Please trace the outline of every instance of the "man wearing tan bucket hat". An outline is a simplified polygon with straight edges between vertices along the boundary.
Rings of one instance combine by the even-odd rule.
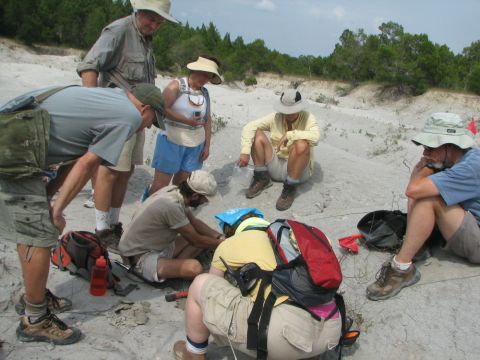
[[[116,87],[130,91],[136,84],[145,83],[155,84],[156,72],[152,41],[153,35],[165,20],[177,22],[169,13],[171,5],[170,0],[130,0],[134,11],[132,15],[119,19],[108,25],[103,29],[102,33],[81,63],[77,66],[77,72],[81,76],[83,85],[89,87]],[[101,166],[92,181],[95,192],[95,201],[88,199],[84,206],[91,207],[95,206],[96,226],[96,233],[102,241],[113,244],[118,243],[122,232],[122,226],[119,220],[120,209],[123,203],[129,180],[134,170],[134,165],[143,165],[143,150],[145,139],[145,132],[140,132],[125,144],[117,166],[113,167]],[[164,129],[163,121],[158,124]],[[100,181],[93,181],[96,177]]]
[[[402,288],[415,284],[421,277],[420,273],[412,262],[413,257],[422,250],[436,224],[446,242],[446,248],[457,255],[466,258],[472,263],[480,263],[480,150],[475,148],[472,133],[467,129],[466,124],[458,115],[450,113],[435,113],[428,118],[422,131],[411,140],[417,145],[423,145],[423,156],[413,169],[406,191],[408,199],[408,219],[406,233],[403,244],[398,254],[383,264],[377,276],[377,280],[367,288],[367,297],[371,300],[384,300],[396,295]]]
[[[313,154],[312,147],[318,143],[320,136],[319,129],[314,115],[306,111],[307,106],[299,91],[294,89],[288,89],[281,93],[280,99],[274,105],[275,112],[257,120],[248,123],[243,129],[241,139],[241,153],[237,164],[241,167],[247,166],[251,156],[254,163],[254,171],[253,180],[249,188],[246,192],[246,198],[252,198],[258,196],[262,191],[272,185],[271,179],[284,182],[282,193],[278,199],[276,205],[277,210],[287,210],[292,205],[295,195],[295,188],[299,183],[307,181],[313,173]],[[264,131],[270,132],[270,140],[264,132]]]

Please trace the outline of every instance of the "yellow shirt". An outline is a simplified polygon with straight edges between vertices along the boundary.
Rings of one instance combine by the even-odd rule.
[[[275,269],[277,264],[275,258],[270,241],[266,232],[257,230],[247,230],[229,238],[222,242],[217,248],[214,254],[212,262],[212,267],[225,272],[226,268],[220,259],[220,256],[232,269],[237,269],[246,264],[251,262],[256,263],[262,270],[271,271]],[[255,300],[259,289],[259,282],[249,295]],[[278,305],[289,298],[286,296],[281,296],[277,298],[275,305]],[[266,287],[265,296],[265,300],[271,290],[271,285]]]
[[[271,143],[275,150],[280,140],[286,133],[288,141],[286,145],[281,147],[277,154],[279,158],[287,159],[292,145],[294,141],[302,139],[309,141],[311,147],[316,146],[320,138],[320,131],[314,115],[308,112],[299,112],[299,116],[296,121],[292,123],[292,130],[288,131],[285,115],[280,113],[272,113],[266,116],[248,123],[243,128],[241,138],[241,154],[250,154],[255,135],[257,129],[270,132]],[[313,151],[310,159],[313,160]]]

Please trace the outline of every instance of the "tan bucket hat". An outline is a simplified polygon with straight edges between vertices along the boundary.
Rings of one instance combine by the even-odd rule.
[[[302,99],[302,97],[299,91],[295,89],[286,89],[281,95],[279,100],[274,103],[274,110],[280,113],[288,115],[300,112],[306,110],[307,105]]]
[[[209,172],[202,170],[194,170],[190,175],[187,181],[188,186],[195,192],[199,194],[204,195],[209,201],[216,198],[217,188],[217,183],[214,177]]]
[[[422,132],[416,135],[412,140],[416,145],[424,145],[432,148],[436,148],[446,144],[452,144],[456,145],[462,149],[471,148],[474,144],[473,135],[467,128],[466,121],[462,120],[459,115],[452,113],[434,113],[427,119]]]
[[[147,10],[152,11],[158,14],[167,20],[172,21],[170,22],[178,23],[178,21],[170,15],[171,1],[169,0],[130,0],[130,2],[134,10],[134,11],[141,10]]]
[[[199,71],[211,73],[215,76],[209,81],[213,84],[218,85],[216,84],[221,84],[222,82],[221,76],[219,74],[218,67],[217,63],[209,59],[200,56],[195,62],[188,63],[187,66],[188,69],[194,71]]]

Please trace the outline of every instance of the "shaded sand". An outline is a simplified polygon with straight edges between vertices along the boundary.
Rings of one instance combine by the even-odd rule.
[[[379,209],[406,209],[404,190],[411,170],[422,152],[408,140],[421,127],[426,116],[434,111],[453,111],[465,118],[480,117],[480,97],[434,90],[415,98],[404,98],[383,91],[377,85],[366,85],[351,90],[347,84],[321,81],[299,82],[299,89],[309,101],[311,110],[316,116],[322,130],[322,140],[315,150],[315,175],[309,182],[301,186],[292,208],[282,213],[275,211],[275,203],[283,185],[278,182],[255,199],[246,200],[243,187],[231,180],[232,171],[239,154],[241,128],[248,121],[272,112],[272,104],[281,90],[292,85],[297,79],[264,74],[258,78],[258,86],[210,86],[213,113],[227,122],[227,126],[213,137],[210,157],[203,167],[215,175],[223,201],[200,209],[198,216],[214,227],[213,214],[228,207],[256,206],[264,212],[268,219],[292,218],[318,226],[332,239],[344,272],[343,290],[351,314],[363,333],[353,349],[344,350],[345,358],[366,359],[476,359],[480,357],[479,329],[476,315],[479,311],[480,285],[480,269],[439,249],[421,268],[422,278],[415,286],[405,289],[396,298],[381,302],[371,302],[365,298],[365,289],[389,254],[368,251],[361,246],[358,256],[345,255],[338,248],[338,238],[356,233],[356,223],[366,212]],[[12,303],[22,291],[22,280],[14,244],[1,241],[0,246],[0,338],[3,342],[0,359],[173,359],[172,348],[175,341],[184,338],[184,313],[174,303],[165,303],[164,296],[172,289],[158,290],[142,284],[126,298],[114,296],[93,297],[88,294],[88,283],[52,267],[48,285],[56,295],[68,296],[74,303],[73,310],[61,315],[62,319],[79,327],[86,336],[76,345],[63,347],[40,343],[19,343],[14,334],[19,322]],[[65,55],[40,55],[6,40],[0,40],[0,103],[31,89],[56,84],[80,83],[75,70],[80,55],[78,51],[64,50]],[[88,185],[66,210],[67,229],[94,231],[94,211],[81,206],[89,193]],[[144,187],[151,180],[152,172],[148,165],[137,168],[131,181],[120,220],[127,225]],[[235,359],[229,348],[220,349],[210,344],[208,359]],[[148,133],[145,149],[145,159],[151,159],[157,133],[152,129]],[[171,79],[158,76],[157,85],[164,87]],[[127,284],[132,281],[124,277],[122,283]],[[237,354],[238,359],[249,359],[241,354]]]

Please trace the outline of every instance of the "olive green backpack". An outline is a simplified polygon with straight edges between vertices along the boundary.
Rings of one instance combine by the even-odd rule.
[[[38,106],[40,104],[50,96],[72,85],[51,88],[36,96],[21,96],[5,104],[0,112],[0,178],[15,179],[32,176],[40,173],[46,169],[46,161],[48,150],[50,122],[50,115],[47,110],[43,109]]]

